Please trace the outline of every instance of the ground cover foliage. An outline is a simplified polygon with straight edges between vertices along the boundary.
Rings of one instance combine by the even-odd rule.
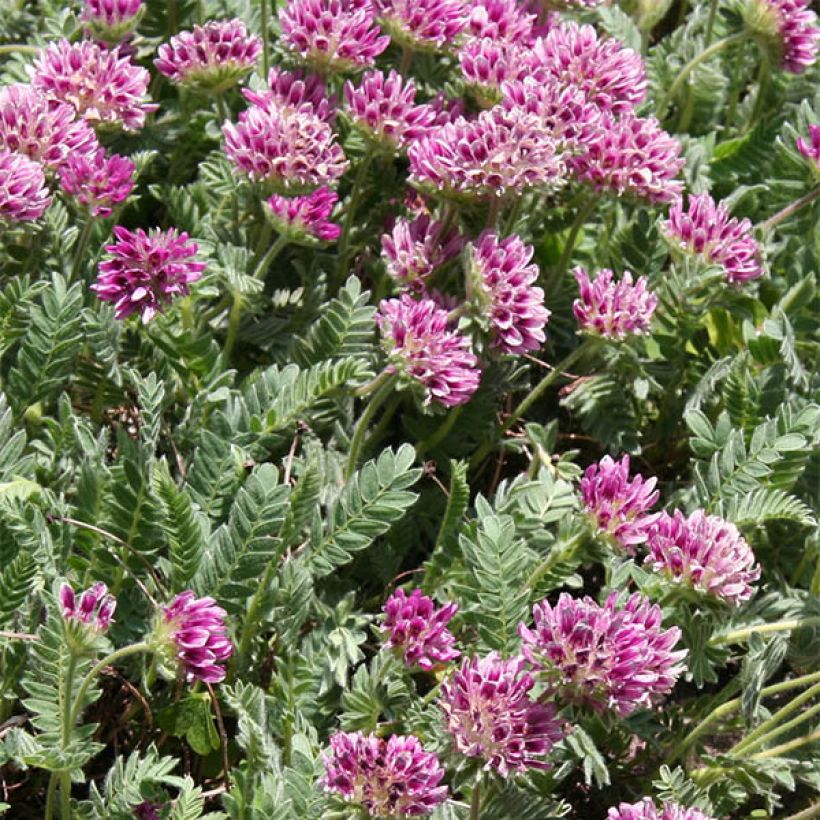
[[[266,0],[64,3],[44,1],[0,7],[0,781],[0,804],[10,817],[331,818],[429,815],[441,819],[820,817],[820,540],[818,536],[817,275],[820,256],[820,100],[816,18],[797,0],[623,0],[622,4],[296,0],[278,9]],[[170,39],[209,21],[235,21],[200,40]]]

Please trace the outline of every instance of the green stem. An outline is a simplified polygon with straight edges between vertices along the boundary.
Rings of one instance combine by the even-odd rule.
[[[226,362],[229,360],[237,337],[242,314],[243,304],[243,299],[241,294],[236,291],[232,291],[232,303],[229,315],[225,344],[223,350],[223,355]]]
[[[526,583],[526,588],[532,590],[537,584],[559,561],[566,560],[572,556],[581,540],[583,535],[580,533],[562,545],[554,547],[546,558],[530,575]]]
[[[757,226],[758,230],[763,232],[767,232],[777,225],[791,216],[806,205],[809,204],[820,196],[820,187],[817,188],[793,202],[774,215]]]
[[[0,56],[7,54],[12,54],[17,52],[34,55],[38,53],[40,49],[34,46],[22,44],[7,44],[5,45],[0,45]]]
[[[784,820],[811,820],[816,817],[820,816],[820,801],[811,805],[797,813],[789,816],[788,818],[784,818]]]
[[[379,408],[393,391],[397,380],[396,376],[391,374],[381,385],[369,401],[356,426],[351,443],[345,474],[345,480],[349,480],[352,476],[356,469],[360,452],[368,426],[372,420]]]
[[[78,659],[76,652],[70,651],[68,663],[63,683],[61,742],[62,748],[66,749],[70,744],[73,725],[72,718],[73,711],[71,699]],[[71,789],[70,772],[64,770],[60,775],[60,812],[63,820],[71,820],[71,812],[70,803]]]
[[[373,151],[368,151],[361,160],[352,186],[341,237],[338,248],[338,259],[337,276],[343,276],[347,266],[349,254],[349,246],[353,223],[373,156]]]
[[[775,739],[783,734],[787,733],[802,723],[810,719],[820,712],[820,704],[817,704],[789,721],[782,724],[743,748],[742,754],[747,756],[750,751],[770,744]]]
[[[215,93],[215,103],[218,117],[220,121],[220,125],[229,119],[226,105],[225,104],[224,95],[222,91]]]
[[[151,645],[146,642],[138,642],[121,648],[111,653],[96,664],[83,679],[70,712],[70,726],[73,727],[80,715],[84,698],[89,688],[95,679],[104,668],[131,655],[151,651]]]
[[[268,11],[267,0],[261,0],[260,7],[260,29],[263,45],[263,74],[266,80],[269,72],[269,61]]]
[[[48,786],[46,798],[45,816],[45,820],[53,820],[56,798],[57,785],[59,778],[58,772],[52,772],[50,776]]]
[[[785,631],[790,631],[805,627],[820,626],[820,615],[806,618],[780,621],[752,626],[726,633],[713,636],[709,642],[713,645],[741,643],[748,639],[753,634],[764,634]]]
[[[406,77],[411,66],[414,54],[412,50],[403,44],[402,49],[399,73],[402,77]]]
[[[748,35],[746,31],[741,31],[719,40],[709,46],[702,52],[687,63],[680,72],[656,108],[656,115],[660,120],[664,115],[668,106],[692,71],[704,62],[726,47],[746,39]]]
[[[685,753],[694,743],[700,737],[717,722],[723,718],[728,716],[740,708],[741,704],[741,698],[735,698],[716,707],[677,745],[669,762],[670,765],[682,758]],[[761,689],[761,697],[768,697],[797,687],[814,683],[820,680],[820,671],[788,680]]]
[[[809,734],[792,740],[778,746],[756,754],[751,756],[749,759],[754,761],[767,759],[780,756],[784,753],[814,742],[820,741],[820,729],[817,729]]]
[[[727,752],[727,756],[736,756],[758,746],[767,735],[771,734],[782,720],[820,693],[820,684],[816,684],[793,699],[764,722]],[[817,706],[814,711],[820,710]]]
[[[761,63],[758,79],[758,89],[752,113],[744,131],[751,131],[758,122],[761,117],[763,111],[768,85],[770,74],[770,68],[768,60],[764,58]]]
[[[589,350],[599,342],[598,338],[590,338],[578,346],[552,369],[530,392],[518,405],[499,429],[499,435],[502,435],[509,430],[540,397],[562,374],[568,368]],[[474,468],[487,456],[494,446],[494,442],[487,442],[479,448],[470,460],[470,467]]]
[[[247,658],[258,621],[259,609],[264,599],[271,580],[272,574],[276,567],[275,562],[269,562],[248,607],[247,613],[244,623],[237,653],[237,665],[240,670],[244,669]]]
[[[72,280],[77,280],[79,276],[82,265],[84,254],[89,241],[94,224],[94,219],[89,215],[78,238],[75,250],[71,276]]]
[[[62,820],[71,820],[71,785],[70,772],[64,771],[60,773],[60,812]]]
[[[704,46],[708,47],[711,42],[718,4],[718,0],[711,0],[704,42]]]
[[[253,273],[253,277],[260,280],[264,280],[265,276],[271,264],[285,247],[289,241],[288,237],[283,234],[278,237],[265,253]]]
[[[424,453],[429,451],[443,440],[451,431],[456,422],[463,411],[464,405],[458,405],[448,411],[446,418],[440,426],[429,436],[418,444],[416,450],[419,457]]]
[[[482,777],[480,774],[477,778],[471,794],[470,809],[469,816],[470,820],[479,820],[480,816],[481,795]]]
[[[596,196],[590,196],[580,208],[573,222],[557,268],[559,281],[563,278],[567,270],[580,231],[592,213],[598,201]]]

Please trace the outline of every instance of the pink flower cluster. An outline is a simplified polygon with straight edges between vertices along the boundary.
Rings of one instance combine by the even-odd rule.
[[[159,47],[158,56],[154,63],[159,71],[176,83],[216,93],[220,93],[234,85],[254,68],[257,59],[262,50],[262,40],[255,35],[250,35],[242,21],[238,19],[223,21],[211,21],[202,26],[194,26],[193,30],[181,32]]]
[[[220,683],[225,677],[225,668],[220,665],[231,656],[233,648],[227,633],[225,622],[226,613],[210,596],[198,599],[192,591],[186,591],[177,595],[169,606],[162,608],[162,628],[166,630],[175,649],[177,660],[184,671],[188,683],[199,679],[206,683]]]
[[[717,516],[707,514],[698,509],[688,518],[677,509],[672,516],[662,513],[646,530],[648,554],[644,562],[677,585],[686,587],[734,606],[739,606],[753,595],[755,582],[760,579],[761,570],[750,547],[734,525]]]
[[[651,799],[647,797],[634,804],[621,803],[619,806],[608,809],[607,820],[716,820],[697,809],[684,807],[672,802],[664,802],[659,809]]]
[[[84,624],[99,633],[105,632],[109,628],[117,603],[115,598],[109,594],[106,584],[98,582],[91,587],[78,595],[74,591],[71,586],[66,583],[61,584],[59,591],[59,598],[63,618],[68,621],[73,621]]]
[[[187,294],[189,285],[199,279],[206,264],[193,259],[198,249],[196,243],[188,241],[188,235],[173,229],[163,231],[155,229],[147,233],[140,228],[133,232],[121,226],[116,226],[113,231],[117,241],[105,247],[109,257],[100,264],[97,282],[91,286],[101,300],[115,304],[115,317],[122,319],[136,312],[146,324],[176,296]]]
[[[753,235],[753,227],[750,220],[730,217],[727,205],[723,202],[716,204],[708,193],[689,196],[688,210],[684,210],[683,201],[678,201],[670,208],[668,220],[663,223],[663,231],[671,243],[682,251],[698,255],[711,264],[721,267],[727,280],[735,285],[764,275],[760,260],[760,249]]]
[[[540,703],[530,694],[536,682],[525,666],[524,658],[518,657],[504,660],[495,652],[483,658],[465,659],[459,669],[442,684],[439,705],[445,715],[447,730],[452,736],[457,750],[463,755],[484,759],[486,770],[494,770],[503,776],[531,768],[546,769],[549,765],[544,759],[563,734],[554,705]]]
[[[329,71],[348,72],[373,65],[376,57],[384,51],[389,43],[389,37],[382,35],[375,23],[374,12],[368,0],[290,0],[279,14],[283,44],[322,73]]]
[[[577,267],[573,272],[579,287],[579,298],[573,302],[573,311],[580,327],[583,331],[612,339],[621,340],[630,335],[648,332],[658,301],[657,296],[647,289],[645,276],[633,283],[631,272],[625,272],[620,282],[613,281],[613,271],[606,269],[601,270],[592,282],[585,268]]]
[[[602,607],[588,596],[578,600],[563,592],[554,606],[545,601],[533,607],[534,627],[519,626],[523,654],[546,687],[559,701],[588,706],[597,711],[613,709],[625,717],[640,707],[650,707],[655,700],[671,691],[683,669],[684,650],[673,650],[681,635],[677,626],[664,630],[662,626],[662,610],[638,593],[633,594],[622,607],[617,604],[618,593],[612,593]]]
[[[430,275],[443,265],[458,256],[465,244],[464,238],[454,229],[447,230],[442,222],[433,220],[428,214],[422,214],[411,221],[404,218],[397,219],[391,231],[381,237],[382,254],[385,260],[388,274],[402,285],[418,289]]]
[[[383,608],[385,617],[380,629],[387,634],[386,647],[400,651],[407,667],[417,667],[429,671],[437,665],[449,662],[459,656],[460,652],[454,648],[455,639],[447,626],[458,610],[458,606],[451,602],[437,610],[433,601],[419,589],[414,589],[408,597],[403,589],[398,589],[386,602]]]
[[[289,114],[303,113],[317,117],[330,125],[334,122],[336,97],[328,97],[326,84],[318,74],[305,73],[300,70],[286,71],[272,66],[268,76],[268,87],[262,90],[242,89],[242,93],[249,102],[262,108],[277,108]]]
[[[133,176],[135,167],[131,160],[115,154],[108,156],[103,148],[99,148],[93,156],[77,155],[70,155],[60,170],[60,180],[62,189],[91,211],[93,217],[107,217],[111,215],[114,205],[124,202],[133,190],[134,184]]]
[[[0,222],[20,222],[38,220],[52,201],[46,183],[42,166],[24,155],[0,149]]]
[[[499,43],[512,43],[524,46],[531,45],[536,15],[526,11],[524,4],[520,4],[515,0],[473,0],[469,5],[467,23],[463,33],[471,39],[490,39]]]
[[[813,124],[809,126],[809,137],[808,141],[801,137],[796,140],[796,147],[806,158],[813,162],[817,170],[820,171],[820,124]]]
[[[625,454],[618,463],[609,456],[604,456],[601,461],[588,467],[580,481],[580,489],[585,510],[592,520],[597,530],[611,537],[619,550],[634,556],[635,546],[647,540],[647,529],[657,518],[659,514],[648,514],[659,498],[655,477],[645,479],[639,474],[629,480],[630,457]]]
[[[440,50],[451,44],[464,29],[467,23],[467,7],[463,0],[372,0],[379,21],[394,41],[411,50],[426,51]]]
[[[436,113],[430,105],[415,103],[416,90],[413,80],[406,81],[393,70],[386,77],[382,71],[372,71],[366,73],[357,87],[348,81],[344,88],[347,111],[355,126],[372,142],[381,148],[392,152],[398,148],[405,149],[411,143],[427,133],[436,120]]]
[[[763,41],[764,47],[771,51],[783,70],[796,74],[802,74],[815,63],[820,35],[820,28],[817,24],[817,16],[811,7],[811,0],[749,0],[745,11],[747,23],[754,33]]]
[[[277,231],[289,237],[291,241],[299,243],[307,241],[334,242],[341,233],[340,226],[330,221],[329,218],[338,199],[336,192],[328,188],[321,188],[308,195],[288,198],[274,193],[266,202],[268,216]]]
[[[478,363],[467,338],[448,328],[448,313],[426,296],[417,301],[403,293],[398,299],[382,300],[377,318],[382,334],[382,342],[388,357],[388,369],[403,376],[405,380],[423,391],[425,405],[433,401],[449,407],[467,402],[479,386],[480,378]]]
[[[339,795],[346,801],[361,807],[372,817],[418,816],[431,814],[435,808],[446,800],[448,792],[447,786],[441,784],[445,773],[434,753],[427,752],[416,736],[392,736],[386,740],[374,734],[365,735],[360,732],[338,732],[330,738],[329,747],[322,756],[325,772],[321,782],[326,790]]]
[[[145,102],[150,76],[146,70],[132,63],[129,57],[116,50],[110,51],[91,41],[86,40],[73,44],[64,39],[46,47],[38,56],[31,71],[32,85],[46,97],[72,106],[80,117],[92,125],[118,126],[127,131],[135,131],[144,127],[146,115],[157,109],[157,105]]]
[[[127,38],[136,27],[144,11],[144,5],[142,0],[84,0],[82,19],[88,28],[88,32],[96,38],[110,45],[116,44]]]
[[[544,291],[535,285],[539,275],[538,265],[530,264],[535,250],[515,235],[500,239],[494,232],[486,231],[469,248],[474,294],[481,314],[488,317],[494,346],[506,353],[518,353],[538,350],[546,339],[544,329],[551,313],[544,307]]]

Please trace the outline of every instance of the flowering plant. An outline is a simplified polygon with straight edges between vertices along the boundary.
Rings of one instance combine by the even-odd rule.
[[[47,0],[4,4],[0,33],[0,815],[67,819],[458,820],[805,818],[817,816],[820,691],[820,553],[816,532],[820,423],[817,326],[820,258],[820,24],[805,0],[206,0]]]

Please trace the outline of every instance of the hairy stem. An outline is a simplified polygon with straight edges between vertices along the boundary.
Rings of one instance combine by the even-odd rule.
[[[419,457],[424,453],[429,451],[443,440],[451,431],[462,412],[464,405],[459,405],[450,409],[441,425],[429,436],[418,444],[416,450]]]
[[[597,204],[597,199],[593,194],[580,208],[573,222],[557,268],[557,277],[559,281],[563,278],[568,268],[570,260],[580,232],[582,228],[589,218]]]
[[[352,186],[338,249],[338,257],[337,276],[343,276],[346,271],[350,250],[350,238],[355,216],[362,194],[373,155],[372,151],[368,151],[361,160]]]
[[[783,221],[787,219],[802,208],[820,197],[820,185],[818,187],[793,202],[774,215],[758,225],[758,229],[763,232],[767,232]]]
[[[282,234],[275,241],[268,249],[253,272],[253,277],[260,280],[264,280],[266,274],[270,266],[280,253],[287,245],[289,241],[286,235]]]
[[[820,626],[820,616],[813,616],[808,618],[787,620],[762,624],[716,635],[711,638],[710,643],[714,645],[724,644],[741,643],[748,639],[753,633],[764,634],[785,631],[790,631],[805,627]]]
[[[479,820],[480,816],[481,796],[482,776],[479,774],[476,779],[471,795],[470,807],[469,820]]]
[[[763,59],[760,66],[758,81],[758,88],[754,106],[751,116],[744,130],[747,132],[752,130],[761,118],[763,111],[770,75],[770,66],[767,59]]]
[[[368,426],[383,403],[393,391],[397,380],[396,376],[390,373],[369,401],[356,426],[350,448],[345,475],[345,480],[350,480],[357,467],[360,452]]]
[[[82,266],[84,254],[89,241],[94,224],[94,218],[89,215],[77,240],[72,268],[71,278],[73,282],[78,279]]]
[[[762,760],[774,757],[778,757],[787,752],[792,751],[804,745],[820,741],[820,727],[807,735],[792,740],[767,750],[751,756],[749,760]]]

